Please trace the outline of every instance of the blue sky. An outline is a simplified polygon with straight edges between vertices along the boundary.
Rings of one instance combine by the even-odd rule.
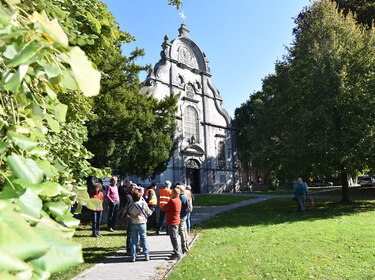
[[[214,0],[184,0],[180,11],[168,5],[166,0],[104,0],[122,29],[128,32],[136,38],[135,42],[123,46],[124,55],[128,55],[136,47],[145,49],[145,56],[137,61],[140,65],[149,64],[155,65],[159,61],[162,41],[166,33],[171,41],[178,36],[178,29],[181,23],[179,12],[183,11],[186,16],[185,23],[190,31],[190,37],[206,55],[209,61],[213,82],[219,90],[223,98],[223,106],[233,118],[235,109],[245,102],[253,92],[261,89],[263,78],[274,72],[274,65],[277,60],[281,60],[286,53],[285,47],[289,46],[293,41],[292,29],[295,25],[293,20],[304,7],[311,4],[310,0]],[[146,75],[142,73],[141,77],[142,81]]]

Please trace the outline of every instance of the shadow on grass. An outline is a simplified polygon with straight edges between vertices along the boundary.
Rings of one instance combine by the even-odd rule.
[[[105,233],[105,231],[100,231],[100,233],[102,236],[103,237],[110,237],[121,236],[125,236],[125,232],[123,230],[122,232],[120,231],[113,233]],[[90,234],[86,233],[87,234],[81,234],[77,233],[78,231],[77,229],[76,232],[74,236],[74,238],[96,238],[92,236],[91,237],[91,232]],[[86,231],[87,233],[87,228]]]
[[[308,209],[307,213],[302,214],[297,211],[297,204],[289,198],[277,198],[258,203],[238,208],[218,215],[194,227],[198,230],[201,228],[205,229],[227,227],[233,228],[241,226],[274,225],[272,224],[290,223],[302,221],[311,221],[331,218],[346,215],[353,215],[360,212],[375,211],[375,201],[357,201],[350,204],[343,204],[330,200],[316,200],[313,208]]]
[[[83,248],[82,250],[83,256],[85,263],[95,264],[102,261],[107,257],[112,255],[118,250],[122,248],[120,247],[116,248],[112,247],[91,247],[87,248]]]

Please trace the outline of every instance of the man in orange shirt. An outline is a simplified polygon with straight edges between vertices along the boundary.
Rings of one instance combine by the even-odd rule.
[[[165,216],[165,212],[163,209],[170,199],[171,195],[171,189],[170,191],[171,183],[170,181],[166,181],[164,185],[164,188],[159,190],[159,209],[160,207],[159,215],[159,219],[157,229],[157,234],[161,234],[160,233],[164,220]]]

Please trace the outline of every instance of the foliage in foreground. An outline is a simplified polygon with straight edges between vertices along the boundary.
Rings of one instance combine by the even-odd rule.
[[[375,275],[373,264],[375,260],[375,245],[373,219],[375,212],[375,201],[358,201],[350,206],[330,202],[318,201],[315,208],[310,210],[305,216],[296,212],[296,205],[288,199],[275,199],[261,203],[244,207],[218,216],[203,226],[201,235],[188,254],[177,266],[168,279],[321,279],[373,279]]]
[[[84,263],[75,266],[61,272],[56,273],[52,274],[51,279],[62,280],[69,280],[76,276],[80,273],[88,269],[94,265],[100,262],[107,257],[113,254],[125,246],[125,231],[117,228],[116,232],[108,232],[103,229],[101,232],[102,237],[98,238],[92,237],[92,229],[90,225],[80,225],[77,229],[72,239],[75,242],[81,244],[82,248]]]
[[[84,176],[103,176],[105,173],[91,167],[87,160],[92,155],[81,145],[87,133],[81,121],[67,119],[68,104],[63,104],[60,100],[60,93],[91,96],[98,94],[100,85],[100,73],[92,67],[91,63],[79,47],[70,47],[66,35],[56,20],[50,21],[46,15],[35,11],[31,14],[25,13],[20,1],[6,1],[0,8],[0,51],[2,55],[0,67],[1,82],[0,115],[0,199],[0,268],[1,278],[34,279],[47,279],[51,272],[59,271],[82,261],[81,246],[68,240],[74,233],[74,229],[79,223],[68,210],[77,202],[78,209],[84,205],[90,208],[96,208],[96,200],[91,200],[87,193]]]
[[[347,179],[348,175],[374,168],[375,140],[374,134],[375,126],[375,98],[374,91],[375,77],[374,73],[375,63],[375,36],[374,27],[367,30],[356,23],[352,14],[344,15],[335,9],[335,4],[325,0],[315,1],[296,21],[297,25],[294,31],[295,40],[285,59],[276,64],[276,73],[264,78],[262,91],[253,94],[248,101],[235,111],[235,120],[238,131],[238,147],[242,163],[247,169],[251,164],[255,169],[268,171],[270,175],[279,177],[281,181],[289,181],[294,178],[301,176],[307,179],[340,176],[343,187],[343,201],[349,201],[347,193],[348,186]]]

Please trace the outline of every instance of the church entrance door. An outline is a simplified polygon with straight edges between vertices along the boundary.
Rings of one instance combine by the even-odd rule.
[[[194,193],[200,193],[200,170],[199,163],[195,160],[192,159],[188,161],[186,165],[186,183],[191,186],[193,194]]]

